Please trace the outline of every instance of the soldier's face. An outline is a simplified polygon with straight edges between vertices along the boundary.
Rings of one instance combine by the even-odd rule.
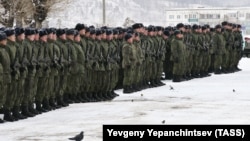
[[[16,36],[14,34],[10,36],[9,35],[8,39],[14,42],[16,41]]]
[[[81,35],[85,35],[86,30],[84,29],[83,29],[79,31],[80,36]]]
[[[20,35],[16,38],[21,41],[25,39],[25,34],[24,33]]]
[[[63,40],[66,40],[66,34],[64,34],[59,37]]]
[[[33,35],[30,35],[26,37],[31,41],[34,41],[35,37],[34,33]]]
[[[48,35],[43,35],[45,36],[40,37],[40,40],[44,42],[47,42]]]
[[[5,47],[7,44],[7,40],[6,39],[1,41],[0,40],[0,44],[4,45]]]
[[[80,39],[80,35],[77,35],[75,38],[76,43],[77,42],[80,42],[81,38]]]

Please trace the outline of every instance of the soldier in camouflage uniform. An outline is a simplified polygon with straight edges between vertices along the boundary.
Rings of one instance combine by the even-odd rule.
[[[38,47],[37,62],[38,60],[37,69],[37,75],[38,79],[37,88],[37,93],[35,98],[36,102],[36,109],[41,112],[46,112],[52,110],[52,108],[49,104],[49,99],[50,95],[49,91],[47,94],[49,80],[49,76],[51,72],[50,66],[51,64],[51,60],[49,54],[49,45],[47,40],[48,36],[46,29],[41,29],[39,32],[39,36],[40,38],[39,43],[37,49]]]
[[[4,120],[9,121],[14,121],[18,120],[18,119],[12,116],[11,111],[12,111],[15,104],[15,102],[17,98],[17,88],[20,74],[19,69],[20,66],[17,54],[17,48],[15,44],[15,39],[16,41],[15,34],[15,30],[13,29],[8,28],[4,30],[7,36],[7,44],[6,48],[5,48],[8,53],[10,57],[11,78],[11,82],[8,86],[6,101],[4,108]]]
[[[75,31],[74,38],[75,42],[73,44],[75,47],[76,55],[77,57],[75,63],[73,63],[74,67],[77,71],[76,72],[77,75],[74,77],[76,77],[76,81],[78,81],[78,82],[75,86],[75,90],[78,89],[76,98],[82,102],[86,102],[82,97],[82,93],[84,93],[83,88],[80,87],[84,87],[86,83],[85,78],[86,80],[85,70],[86,72],[85,67],[85,52],[84,52],[82,47],[81,46],[81,40],[80,33],[77,31]]]
[[[51,61],[50,64],[51,71],[49,75],[50,76],[48,82],[48,89],[47,94],[48,92],[49,105],[54,109],[62,107],[56,103],[56,97],[60,96],[59,95],[59,72],[61,68],[60,64],[59,63],[60,54],[60,49],[56,43],[56,29],[54,28],[48,28],[50,29],[46,29],[46,30],[48,34],[48,54]]]
[[[68,74],[69,76],[68,67],[68,50],[66,45],[65,44],[67,40],[66,37],[66,31],[63,29],[57,29],[56,33],[57,37],[57,41],[55,42],[58,47],[59,47],[60,51],[59,66],[60,64],[59,77],[59,87],[60,85],[58,92],[59,90],[59,92],[56,98],[57,100],[57,104],[61,106],[65,107],[69,105],[68,102],[68,98],[66,94],[65,93],[67,84]]]
[[[21,114],[20,111],[20,107],[24,98],[25,98],[24,92],[24,88],[25,80],[27,76],[28,71],[27,68],[27,64],[28,62],[24,55],[24,47],[23,45],[25,37],[24,31],[25,32],[23,28],[15,28],[16,38],[16,42],[18,58],[20,66],[19,72],[20,70],[20,75],[17,88],[18,96],[16,97],[18,97],[15,102],[15,105],[12,112],[13,112],[13,116],[18,119],[23,119],[27,118],[27,117]]]
[[[242,56],[243,42],[243,38],[241,29],[241,25],[238,24],[237,27],[235,38],[235,49],[236,55],[234,64],[233,68],[234,66],[235,71],[240,71],[242,70],[238,68],[238,65],[240,60]]]
[[[185,51],[184,52],[185,48],[185,44],[183,42],[183,36],[181,32],[182,31],[176,30],[174,33],[175,37],[171,42],[171,59],[174,63],[173,72],[173,82],[181,82],[181,78],[183,74],[182,67],[184,66],[185,60],[185,53],[184,55]]]
[[[222,34],[221,31],[222,28],[221,25],[216,25],[215,28],[216,31],[215,34],[212,39],[213,40],[212,44],[215,56],[214,57],[215,61],[214,59],[214,73],[216,74],[220,74],[221,72],[222,61],[222,57],[225,53],[225,39]]]
[[[133,78],[132,78],[134,73],[134,69],[136,64],[136,53],[133,44],[133,35],[129,33],[127,33],[124,38],[125,38],[125,42],[122,49],[122,58],[123,58],[122,62],[122,66],[124,74],[123,85],[123,93],[132,93],[134,91],[132,87],[133,82]]]
[[[31,104],[33,108],[33,106],[34,98],[36,94],[36,89],[35,76],[36,74],[37,56],[36,52],[33,51],[35,35],[36,34],[35,30],[30,28],[26,28],[25,31],[26,38],[23,42],[24,51],[23,56],[23,61],[25,68],[27,65],[27,71],[28,69],[27,75],[25,80],[24,89],[24,98],[22,102],[22,114],[28,117],[32,117],[35,116],[35,113],[31,107]]]
[[[10,85],[11,83],[11,71],[10,67],[11,63],[10,57],[8,53],[5,48],[6,48],[7,42],[7,37],[5,33],[1,31],[0,32],[0,74],[1,72],[0,77],[1,84],[0,85],[1,89],[0,94],[0,107],[1,109],[4,105],[6,101],[7,93],[7,89],[9,84]],[[4,122],[1,118],[0,121],[0,123],[2,123]]]

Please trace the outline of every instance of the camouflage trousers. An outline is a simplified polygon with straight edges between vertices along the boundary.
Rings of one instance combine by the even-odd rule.
[[[0,90],[1,88],[0,95],[0,108],[2,108],[2,107],[5,103],[6,102],[7,92],[8,84],[7,84],[0,80]]]
[[[17,97],[15,101],[15,105],[13,106],[20,106],[24,98],[24,91],[25,77],[20,77],[20,78],[17,85]]]
[[[222,55],[218,54],[215,54],[214,57],[214,70],[220,70],[220,68],[222,65]]]
[[[134,68],[127,68],[123,70],[124,73],[123,86],[127,86],[132,85],[133,81],[133,75],[135,71]]]
[[[18,80],[13,77],[12,78],[11,82],[8,86],[7,91],[7,95],[6,99],[5,108],[11,110],[13,107],[17,98],[17,91],[19,80]]]

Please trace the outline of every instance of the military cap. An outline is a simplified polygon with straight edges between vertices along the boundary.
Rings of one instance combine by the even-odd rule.
[[[5,32],[1,31],[0,32],[0,41],[7,39],[7,36]]]
[[[169,26],[165,28],[165,30],[172,31],[173,31],[173,27]]]
[[[49,34],[52,34],[50,33],[54,34],[56,32],[54,28],[46,28],[46,32]]]
[[[237,24],[232,24],[233,29],[234,28],[237,28]]]
[[[130,29],[129,29],[125,32],[127,33],[134,34],[134,31]]]
[[[214,32],[215,30],[215,28],[210,28],[210,32]]]
[[[18,27],[17,28],[16,26],[15,31],[16,36],[18,36],[24,33],[25,33],[25,32],[24,28]]]
[[[231,23],[226,24],[229,26],[233,26],[233,24]]]
[[[42,29],[40,30],[39,31],[39,36],[41,37],[49,34],[47,33],[46,29]]]
[[[119,34],[119,30],[115,29],[113,29],[113,35],[115,35]]]
[[[215,29],[222,28],[221,25],[220,26],[219,24],[215,26]]]
[[[88,27],[85,28],[86,32],[90,32],[90,28]]]
[[[198,29],[199,29],[199,26],[196,24],[195,23],[192,27],[193,30]]]
[[[206,26],[202,26],[202,30],[206,30],[208,28]]]
[[[101,29],[97,29],[96,32],[96,36],[98,36],[104,33],[102,31]]]
[[[1,27],[0,30],[1,31],[5,31],[6,28],[5,27]]]
[[[141,28],[141,24],[140,23],[136,23],[132,25],[132,28],[135,29]]]
[[[148,27],[148,32],[155,31],[155,27],[151,25]]]
[[[96,30],[95,29],[91,29],[90,32],[91,35],[96,34]]]
[[[60,36],[66,33],[64,29],[57,29],[56,31],[56,35],[59,36]]]
[[[162,31],[163,29],[163,27],[159,26],[157,26],[155,27],[157,31]]]
[[[15,30],[10,28],[6,28],[4,32],[5,32],[7,37],[10,36],[15,35]]]
[[[79,35],[79,31],[78,30],[74,30],[74,35],[75,37]]]
[[[243,27],[239,24],[238,23],[237,28],[241,28]]]
[[[113,32],[111,29],[107,29],[106,31],[106,35],[110,35],[114,33]]]
[[[164,30],[163,34],[166,36],[170,36],[170,32],[168,30]]]
[[[228,22],[226,21],[224,21],[220,24],[223,26],[228,25]]]
[[[36,33],[35,29],[31,28],[26,28],[25,31],[25,35],[27,36],[36,34]]]
[[[95,26],[92,25],[88,27],[91,29],[95,29]]]
[[[184,24],[182,23],[178,23],[176,26],[177,29],[184,27]]]
[[[83,29],[85,29],[85,25],[80,23],[78,23],[75,27],[75,29],[79,31]]]
[[[175,30],[174,33],[175,36],[179,34],[181,34],[183,33],[179,30]]]
[[[75,29],[71,28],[72,29],[68,29],[66,32],[66,35],[74,35],[75,33]]]
[[[210,28],[210,25],[207,24],[203,25],[207,27],[205,28]]]
[[[126,33],[124,37],[126,41],[131,38],[132,38],[133,35],[130,33]]]

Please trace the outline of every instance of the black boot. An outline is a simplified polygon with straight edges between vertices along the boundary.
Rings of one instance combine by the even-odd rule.
[[[221,74],[222,73],[220,69],[215,69],[214,74]]]
[[[37,101],[36,102],[36,110],[40,112],[41,113],[48,112],[48,110],[44,109],[42,106],[41,102]]]
[[[82,98],[82,94],[80,93],[78,93],[76,97],[79,101],[83,103],[88,102]]]
[[[34,117],[35,115],[29,111],[28,106],[21,106],[21,110],[22,110],[21,114],[27,117]]]
[[[64,102],[63,97],[62,96],[58,96],[57,99],[57,105],[59,105],[63,107],[69,106],[69,104]]]
[[[69,104],[71,104],[75,102],[70,99],[70,94],[69,93],[65,93],[64,96],[64,101]]]
[[[49,104],[49,100],[46,98],[44,98],[42,104],[43,106],[42,107],[46,110],[51,111],[52,109]]]
[[[54,110],[62,107],[58,105],[57,105],[54,98],[50,98],[49,100],[49,104],[53,111]]]
[[[157,83],[159,86],[163,86],[167,84],[163,83],[160,79],[157,79]]]
[[[6,109],[5,108],[4,115],[4,120],[7,121],[14,122],[12,121],[17,121],[11,114],[10,110]]]
[[[33,103],[29,104],[29,107],[28,108],[31,113],[35,115],[41,114],[42,113],[38,111],[34,108],[34,104]]]
[[[90,98],[89,98],[87,93],[83,93],[81,94],[84,101],[87,102],[91,102]]]
[[[127,85],[123,87],[123,93],[130,94],[128,93],[132,93],[130,86],[127,86]]]
[[[178,75],[173,75],[173,82],[182,82],[180,80],[180,76]]]
[[[20,115],[20,110],[19,106],[14,106],[13,111],[12,110],[13,116],[17,119],[26,119],[27,117],[21,114]]]

